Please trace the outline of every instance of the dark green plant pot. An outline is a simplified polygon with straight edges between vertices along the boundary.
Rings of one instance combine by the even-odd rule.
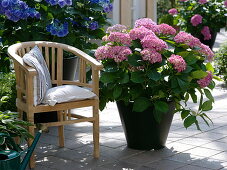
[[[123,101],[118,101],[117,104],[122,124],[125,134],[127,142],[128,147],[133,149],[142,150],[149,150],[154,149],[156,150],[164,148],[168,135],[170,127],[172,122],[174,109],[175,109],[175,106],[173,102],[169,103],[169,111],[164,115],[162,120],[160,124],[156,121],[153,115],[153,108],[151,107],[146,110],[143,112],[136,112],[132,111],[133,103],[130,103],[130,104],[126,106]]]

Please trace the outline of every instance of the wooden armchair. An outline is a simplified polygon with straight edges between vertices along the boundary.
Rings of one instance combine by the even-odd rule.
[[[45,123],[45,126],[58,126],[59,142],[59,146],[62,147],[64,146],[64,125],[82,122],[89,122],[93,123],[93,133],[94,153],[94,157],[97,158],[99,157],[99,91],[99,71],[103,66],[97,61],[93,58],[86,54],[80,50],[71,46],[59,43],[42,41],[34,41],[30,42],[26,42],[18,43],[13,45],[8,48],[8,55],[13,59],[16,76],[17,100],[17,105],[18,111],[21,116],[25,112],[29,122],[34,123],[34,114],[42,112],[57,111],[58,115],[58,121]],[[34,68],[30,67],[24,63],[22,57],[34,47],[36,44],[42,52],[48,67],[51,77],[52,84],[57,86],[64,85],[76,85],[82,87],[86,87],[92,89],[90,90],[98,96],[94,98],[78,101],[69,102],[56,104],[55,106],[44,105],[40,104],[41,105],[34,106],[33,95],[33,78],[38,74]],[[73,81],[63,80],[63,55],[67,53],[71,53],[75,56],[79,57],[79,80]],[[93,113],[91,117],[87,117],[80,115],[71,113],[70,109],[77,108],[86,107],[91,105],[93,109]],[[92,75],[92,80],[89,84],[86,80],[86,69],[89,65],[91,67]],[[30,159],[30,167],[34,168],[35,164],[34,155]],[[34,130],[35,126],[29,127],[29,132],[34,136]],[[28,142],[29,146],[30,146],[33,140],[31,138]]]

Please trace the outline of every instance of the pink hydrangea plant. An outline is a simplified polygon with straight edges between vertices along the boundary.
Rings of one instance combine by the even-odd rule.
[[[210,71],[206,72],[209,74],[205,77],[197,81],[197,83],[201,86],[199,87],[204,88],[208,86],[212,80],[213,76],[211,72]]]
[[[111,32],[109,36],[108,37],[108,41],[117,42],[127,45],[130,45],[131,41],[129,34],[118,32]]]
[[[202,23],[202,18],[203,18],[200,14],[196,14],[191,18],[191,22],[193,26],[196,26]]]
[[[191,47],[192,48],[200,46],[201,43],[199,39],[195,37],[188,33],[184,32],[180,32],[174,37],[174,41],[178,43],[183,43]]]
[[[173,9],[168,10],[168,12],[170,15],[174,15],[178,14],[178,12],[176,8],[171,8]]]
[[[159,31],[159,30],[156,23],[153,21],[151,20],[153,19],[147,18],[143,18],[136,20],[134,28],[137,28],[143,26],[148,29],[153,31],[154,33],[158,33]]]
[[[176,55],[172,54],[168,59],[169,62],[174,65],[174,69],[175,69],[179,72],[181,72],[185,70],[186,68],[186,63],[184,59],[179,55]]]
[[[162,62],[162,55],[158,52],[153,49],[144,49],[140,52],[142,56],[142,58],[143,60],[148,61],[153,64],[154,63],[158,62]]]
[[[168,48],[167,43],[164,41],[160,39],[156,36],[152,35],[149,35],[145,36],[141,41],[141,45],[142,43],[143,48],[147,48],[157,50],[155,51],[160,51],[164,49]]]
[[[158,25],[159,30],[161,34],[168,35],[175,35],[176,34],[176,30],[171,26],[167,24],[162,24]]]
[[[153,33],[154,32],[148,29],[143,26],[140,27],[136,28],[135,28],[131,30],[130,29],[129,35],[132,40],[141,39],[139,40],[143,39],[146,35],[154,35],[155,37],[155,34]]]
[[[211,39],[211,35],[210,30],[208,26],[204,26],[201,31],[201,33],[204,37],[204,40],[210,40]]]
[[[204,4],[208,2],[207,0],[199,0],[198,3],[200,4]]]

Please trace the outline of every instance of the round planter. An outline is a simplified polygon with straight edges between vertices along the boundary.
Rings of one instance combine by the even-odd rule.
[[[74,57],[66,58],[63,59],[63,79],[66,80],[75,81],[73,80],[78,80],[79,70],[79,57],[75,56]]]
[[[142,150],[149,150],[154,149],[156,150],[164,148],[172,121],[173,117],[173,113],[175,108],[174,102],[169,103],[169,110],[168,112],[164,114],[163,118],[160,124],[155,120],[153,113],[153,108],[151,107],[146,110],[143,112],[136,112],[132,111],[133,105],[133,103],[130,103],[130,104],[126,106],[123,101],[118,101],[117,104],[118,109],[122,124],[125,134],[127,142],[128,147],[133,149]]]

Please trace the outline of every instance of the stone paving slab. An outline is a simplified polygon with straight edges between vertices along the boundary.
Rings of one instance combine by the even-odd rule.
[[[65,126],[65,148],[58,148],[57,128],[53,127],[49,129],[49,133],[43,133],[35,151],[36,157],[36,166],[35,170],[75,170],[79,169],[92,170],[150,170],[190,170],[227,169],[227,90],[222,88],[222,85],[218,85],[213,92],[215,100],[215,104],[212,111],[207,114],[212,118],[214,124],[209,127],[203,122],[201,122],[201,127],[202,131],[198,131],[195,126],[186,129],[184,128],[179,114],[175,114],[165,149],[157,151],[145,151],[135,150],[127,148],[126,141],[121,123],[115,103],[109,103],[104,111],[100,112],[100,148],[101,154],[99,159],[94,159],[92,155],[93,151],[92,138],[92,127],[90,123],[83,123]],[[217,50],[221,43],[227,40],[227,33],[222,31],[218,35],[214,50]],[[86,115],[90,108],[79,109]],[[196,108],[196,106],[191,102],[189,106]]]

